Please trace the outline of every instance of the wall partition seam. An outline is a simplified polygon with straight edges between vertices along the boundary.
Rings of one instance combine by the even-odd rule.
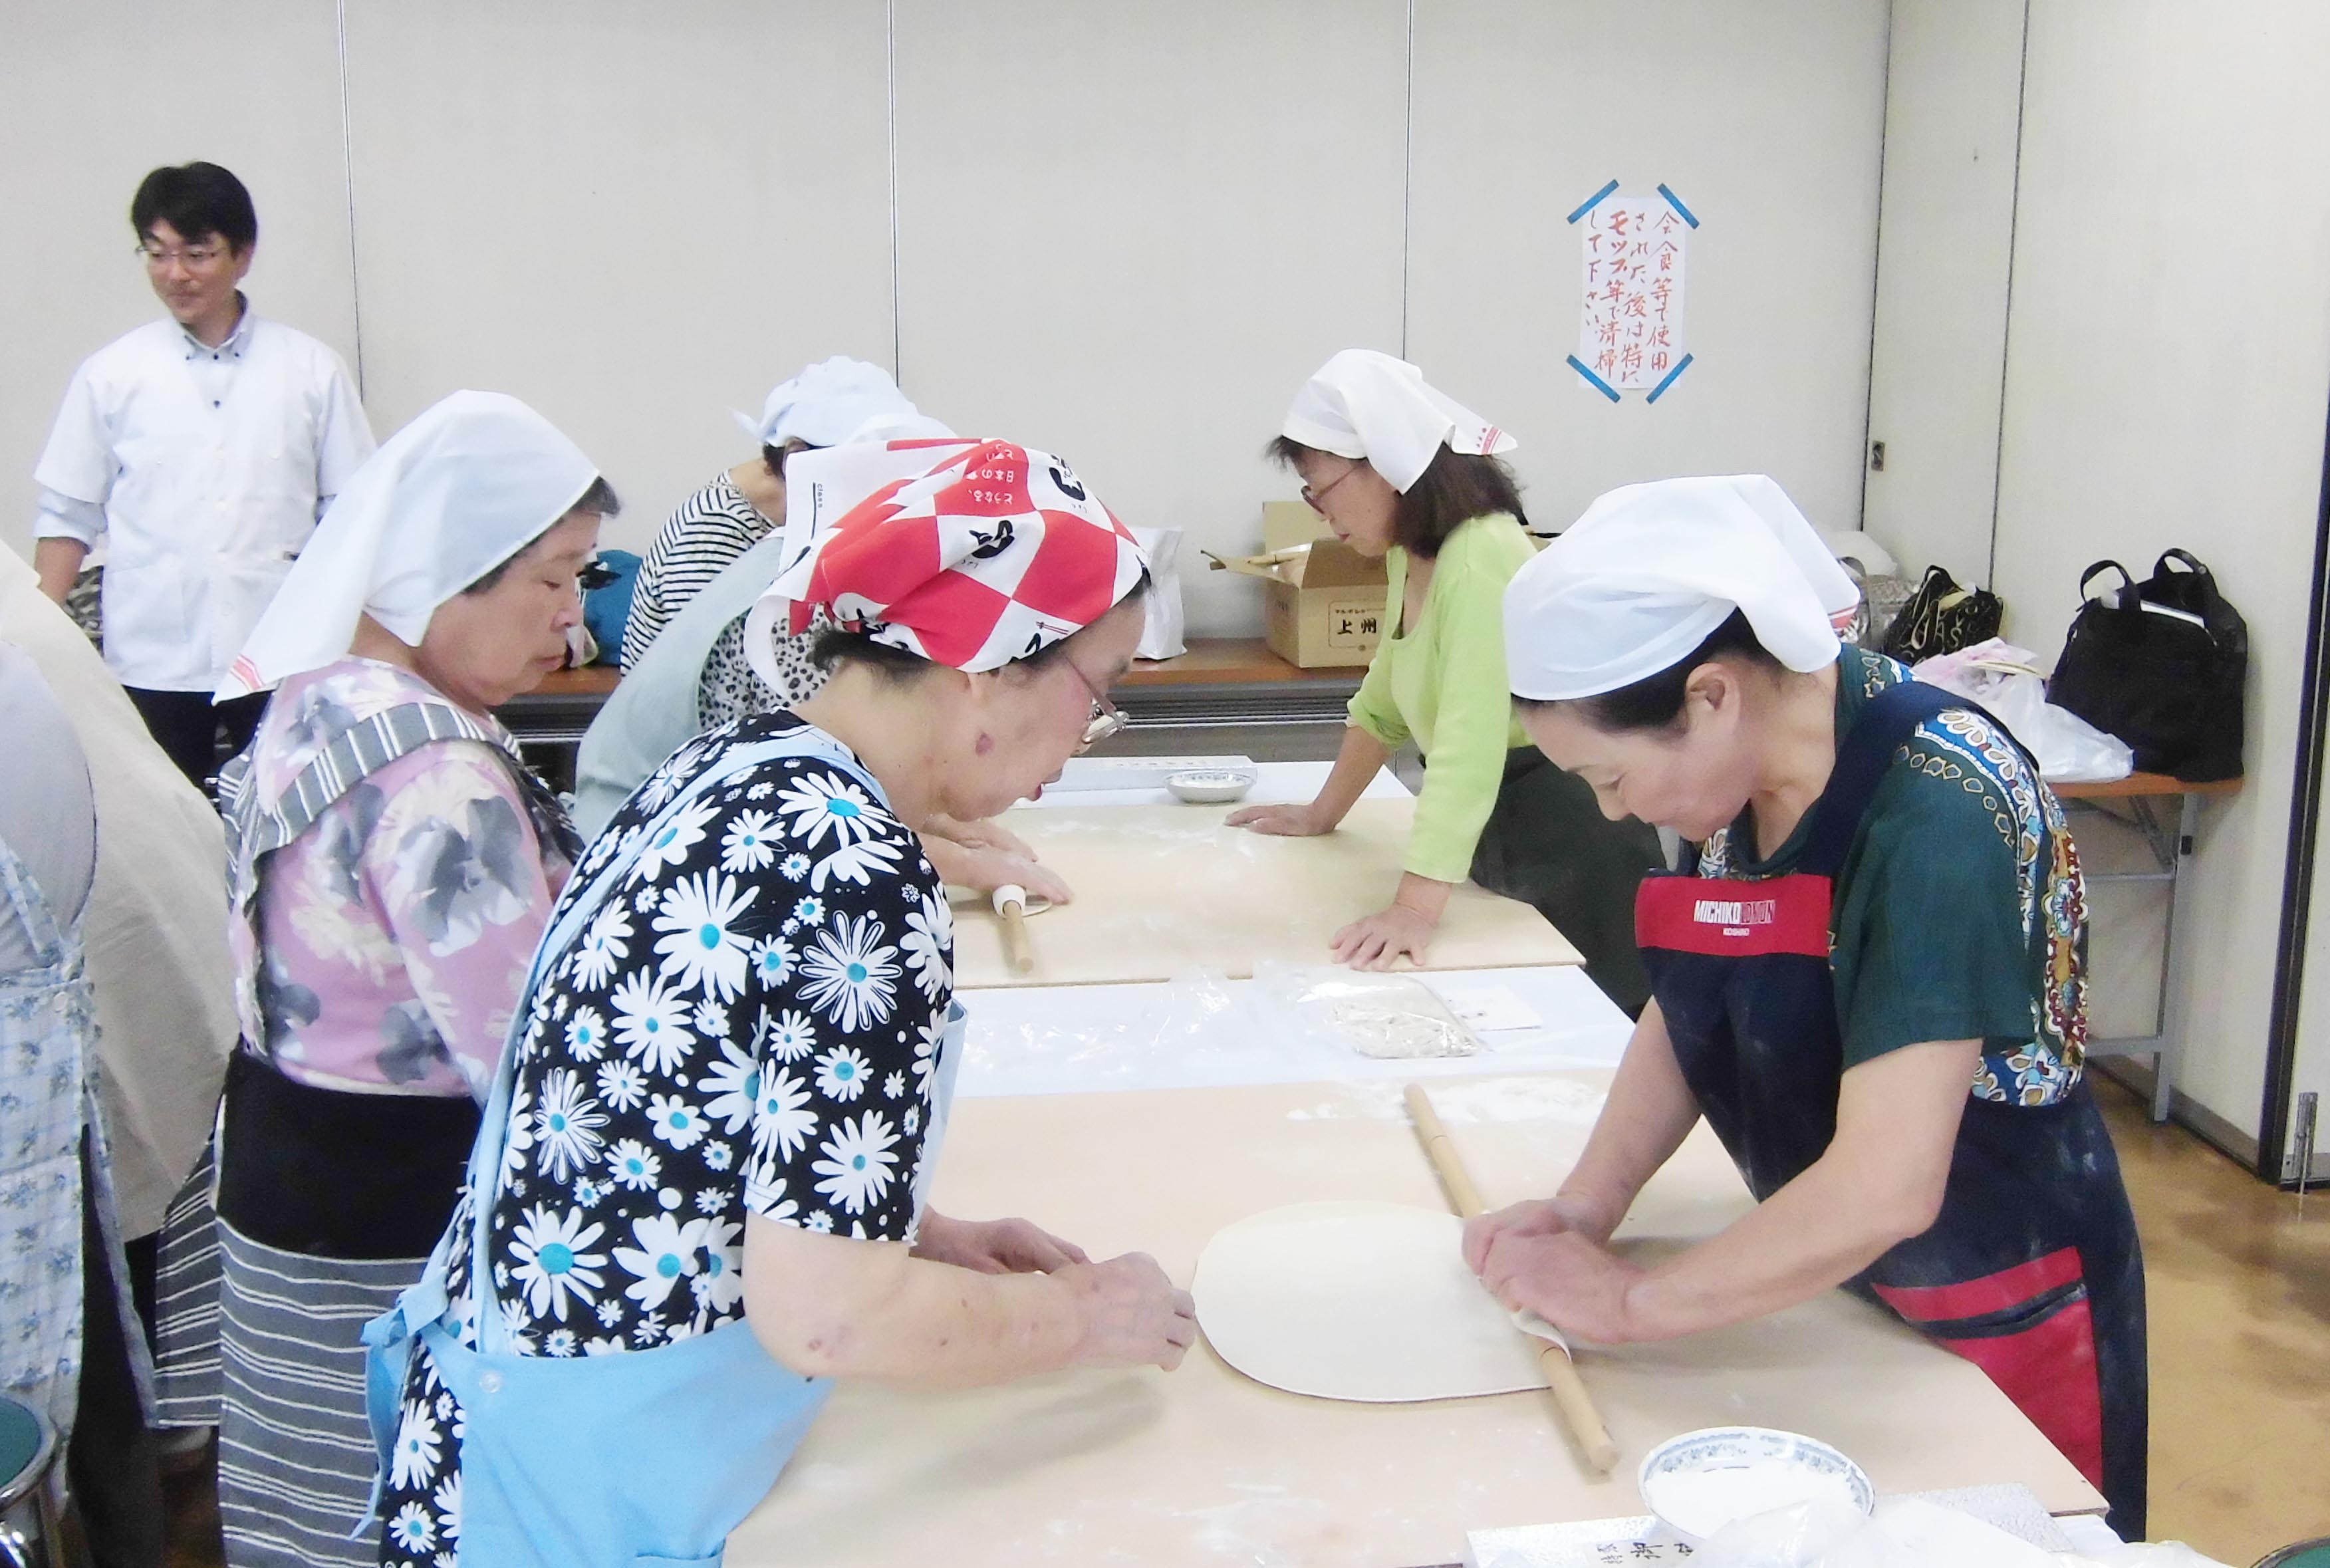
[[[886,0],[886,78],[889,217],[892,280],[893,372],[902,391],[905,384],[903,360],[901,316],[902,267],[899,179],[899,133],[896,43],[897,0]]]
[[[1871,287],[1868,353],[1864,381],[1864,425],[1858,459],[1860,484],[1857,513],[1859,528],[1867,529],[1871,443],[1874,439],[1875,370],[1878,352],[1878,315],[1882,291],[1886,164],[1890,131],[1891,47],[1896,0],[1888,0],[1884,34],[1884,61],[1880,77],[1875,233],[1871,252]]]
[[[1994,468],[1994,490],[1985,586],[1995,590],[2006,426],[2006,404],[2013,324],[2013,295],[2020,207],[2020,181],[2024,128],[2027,113],[2028,72],[2031,31],[2031,3],[2024,0],[2018,77],[2017,116],[2011,184],[2007,268],[2002,330],[1997,434]]]
[[[357,247],[356,210],[354,179],[352,120],[350,109],[346,0],[335,0],[339,100],[342,121],[344,186],[347,220],[349,279],[355,347],[354,374],[360,401],[365,394],[365,343]]]
[[[2325,754],[2330,743],[2330,671],[2324,666],[2330,639],[2330,417],[2325,418],[2323,481],[2317,498],[2316,527],[2282,901],[2269,1017],[2256,1175],[2278,1185],[2297,1174],[2286,1168],[2303,1002],[2304,971],[2323,796]]]
[[[1407,0],[1404,83],[1403,203],[1400,276],[1400,358],[1409,359],[1409,306],[1411,288],[1412,219],[1416,31],[1416,0]]]

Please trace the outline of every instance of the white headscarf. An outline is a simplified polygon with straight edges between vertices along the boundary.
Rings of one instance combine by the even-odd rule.
[[[598,470],[574,444],[530,407],[505,394],[464,390],[443,399],[396,433],[366,461],[331,505],[218,690],[219,701],[271,688],[291,675],[326,665],[347,654],[362,613],[409,645],[419,645],[435,609],[555,525],[600,477]]]
[[[1303,446],[1364,461],[1404,494],[1416,483],[1444,445],[1461,454],[1500,454],[1517,449],[1518,439],[1427,384],[1417,366],[1376,350],[1352,349],[1338,352],[1298,392],[1282,425],[1282,434]]]
[[[905,422],[920,420],[919,412],[882,368],[850,357],[837,356],[809,365],[771,392],[758,421],[739,411],[735,416],[740,425],[762,446],[781,449],[788,439],[797,439],[810,448],[829,448],[853,439],[906,439],[933,432],[867,430],[886,420]]]
[[[1521,568],[1506,589],[1504,609],[1509,681],[1515,695],[1532,700],[1569,700],[1612,692],[1666,670],[1688,657],[1735,609],[1745,614],[1762,647],[1789,669],[1809,673],[1836,661],[1841,646],[1830,617],[1856,604],[1859,592],[1778,486],[1764,475],[1673,479],[1628,486],[1601,496],[1575,524]]]

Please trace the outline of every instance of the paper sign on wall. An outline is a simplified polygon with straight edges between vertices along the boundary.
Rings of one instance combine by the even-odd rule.
[[[1579,356],[1606,383],[1624,391],[1654,387],[1681,358],[1688,226],[1661,198],[1653,199],[1615,198],[1598,204],[1581,222],[1583,298]]]
[[[1617,196],[1615,180],[1570,215],[1580,235],[1581,317],[1578,348],[1569,362],[1583,378],[1615,401],[1624,391],[1645,390],[1654,403],[1691,360],[1685,345],[1684,309],[1689,236],[1697,220],[1662,184],[1654,197]]]

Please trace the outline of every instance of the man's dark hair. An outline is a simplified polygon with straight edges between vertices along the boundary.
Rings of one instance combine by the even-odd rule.
[[[185,241],[194,244],[214,234],[238,253],[250,250],[257,237],[257,218],[249,192],[234,175],[218,165],[197,161],[184,165],[158,167],[147,175],[137,188],[129,212],[133,227],[141,241],[149,237],[156,222],[166,222]]]
[[[1457,453],[1443,445],[1425,472],[1407,491],[1397,493],[1394,525],[1394,541],[1417,559],[1433,559],[1455,528],[1477,516],[1501,512],[1512,515],[1526,531],[1529,526],[1516,482],[1508,466],[1493,456]],[[1283,435],[1271,441],[1265,455],[1287,468],[1295,468],[1298,459],[1317,450]]]

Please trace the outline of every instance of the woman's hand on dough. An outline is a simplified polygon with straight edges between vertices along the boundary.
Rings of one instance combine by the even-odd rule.
[[[1335,961],[1359,969],[1376,970],[1391,968],[1403,956],[1420,965],[1425,959],[1438,922],[1397,902],[1387,908],[1343,926],[1331,939],[1331,949]]]
[[[1568,1336],[1601,1345],[1620,1345],[1640,1337],[1630,1307],[1630,1291],[1644,1271],[1616,1258],[1603,1246],[1573,1230],[1552,1234],[1518,1234],[1508,1230],[1492,1237],[1480,1272],[1484,1284],[1507,1310],[1533,1310]]]
[[[1156,1365],[1169,1372],[1178,1366],[1198,1335],[1192,1297],[1175,1287],[1152,1258],[1133,1252],[1100,1263],[1077,1263],[1057,1270],[1052,1278],[1073,1289],[1084,1326],[1071,1365],[1102,1366]]]
[[[1262,835],[1282,836],[1312,836],[1331,832],[1334,823],[1328,821],[1314,802],[1300,804],[1284,803],[1247,806],[1231,813],[1226,819],[1226,826],[1241,827]]]
[[[950,819],[943,835],[969,848],[992,850],[1034,862],[1037,856],[1029,845],[993,818],[967,822]]]
[[[1015,1218],[982,1222],[962,1221],[926,1210],[913,1252],[916,1257],[989,1274],[1053,1272],[1075,1264],[1090,1262],[1083,1250],[1025,1220]]]
[[[986,894],[1006,885],[1019,885],[1033,898],[1045,899],[1055,904],[1066,904],[1073,901],[1074,892],[1064,879],[1029,856],[991,848],[975,848],[963,852],[961,864],[967,884]]]

